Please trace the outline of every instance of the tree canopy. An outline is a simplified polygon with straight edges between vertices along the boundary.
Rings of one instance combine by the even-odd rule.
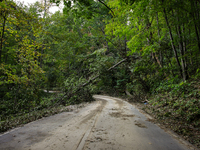
[[[136,100],[141,101],[146,97],[152,99],[153,105],[167,105],[167,114],[177,114],[175,116],[186,120],[195,127],[199,127],[198,118],[200,114],[199,98],[200,94],[199,90],[200,64],[200,4],[199,0],[114,0],[63,0],[64,6],[63,11],[52,14],[47,11],[53,2],[58,5],[62,0],[53,0],[43,3],[38,2],[28,6],[9,0],[0,0],[0,54],[0,110],[1,112],[0,117],[4,122],[7,117],[22,113],[26,113],[36,110],[52,107],[56,105],[68,105],[92,100],[92,94],[97,93],[122,96],[127,94]],[[56,94],[45,93],[44,90],[48,91],[52,90],[61,92]],[[165,102],[163,97],[167,97]]]

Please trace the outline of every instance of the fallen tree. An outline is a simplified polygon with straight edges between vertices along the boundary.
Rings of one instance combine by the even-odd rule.
[[[61,104],[65,105],[67,103],[63,100],[66,99],[68,99],[78,92],[86,86],[88,85],[97,79],[100,75],[101,74],[97,75],[90,79],[85,83],[78,86],[78,88],[74,91],[68,91],[62,96],[58,98],[56,98],[52,101],[56,101],[55,105],[53,105],[53,106]],[[106,70],[109,71],[113,69],[124,62],[126,62],[127,58],[126,58],[122,60],[117,63],[111,67]]]

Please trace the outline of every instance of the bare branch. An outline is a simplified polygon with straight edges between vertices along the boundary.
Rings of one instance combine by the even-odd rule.
[[[110,10],[113,16],[115,16],[114,13],[111,8],[106,5],[105,3],[100,0],[98,0],[99,2],[103,4],[106,8]]]

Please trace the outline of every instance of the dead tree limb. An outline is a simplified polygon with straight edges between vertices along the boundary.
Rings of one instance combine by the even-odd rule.
[[[80,90],[82,88],[89,84],[101,75],[96,75],[96,76],[92,78],[82,85],[81,85],[79,89],[78,88],[76,92]],[[124,59],[122,60],[108,69],[106,70],[108,71],[112,70],[114,68],[127,60],[128,59]]]
[[[108,69],[106,70],[108,71],[112,70],[114,68],[127,60],[127,58],[126,58],[122,60]]]
[[[91,83],[101,75],[96,75],[96,76],[90,79],[85,83],[79,86],[79,88],[73,92],[65,93],[62,97],[58,98],[58,102],[57,100],[56,104],[63,103],[64,102],[64,98],[70,98],[73,94],[78,92],[79,91],[84,87]],[[122,60],[116,64],[111,67],[106,70],[109,71],[113,69],[119,65],[127,60],[127,58],[126,58]]]

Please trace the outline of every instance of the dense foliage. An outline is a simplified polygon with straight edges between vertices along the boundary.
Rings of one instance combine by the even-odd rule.
[[[36,110],[47,108],[59,105],[68,105],[92,100],[92,94],[97,93],[115,95],[123,95],[127,94],[136,100],[143,101],[145,97],[152,101],[148,102],[155,108],[162,108],[154,111],[163,111],[162,118],[171,117],[183,119],[195,129],[200,127],[200,92],[199,88],[200,66],[200,2],[196,0],[96,0],[68,0],[63,2],[65,6],[62,13],[58,12],[51,14],[47,8],[51,6],[49,2],[41,3],[37,2],[33,5],[25,6],[10,0],[1,0],[0,3],[0,77],[0,115],[2,123],[8,118],[17,114],[26,113]],[[59,94],[53,94],[49,97],[43,90],[56,90],[60,92]],[[58,0],[50,1],[58,5],[62,1]]]

